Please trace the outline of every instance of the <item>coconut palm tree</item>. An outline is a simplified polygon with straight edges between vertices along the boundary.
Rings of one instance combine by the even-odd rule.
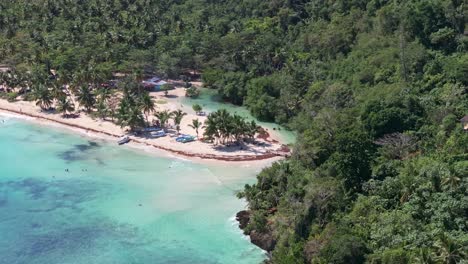
[[[166,126],[168,121],[172,118],[172,113],[167,110],[163,110],[165,111],[157,112],[156,111],[155,116],[159,119],[161,126],[164,130],[166,130]]]
[[[122,128],[128,126],[131,130],[135,130],[135,129],[143,126],[145,122],[139,106],[135,101],[133,97],[126,93],[122,99],[118,109],[117,116],[117,122]]]
[[[417,254],[412,258],[413,262],[411,263],[426,264],[435,264],[437,263],[435,254],[429,249],[427,248],[421,248]]]
[[[85,108],[87,112],[90,112],[93,107],[95,103],[95,99],[94,95],[91,90],[89,86],[85,85],[80,87],[77,98],[79,103]]]
[[[225,109],[222,109],[217,111],[217,122],[218,130],[220,133],[221,138],[223,144],[227,142],[225,141],[230,138],[232,130],[232,126],[231,117],[230,113]]]
[[[148,93],[145,93],[141,96],[140,101],[141,108],[145,116],[146,123],[150,123],[148,121],[148,115],[155,110],[155,104],[151,97]]]
[[[96,103],[96,108],[97,112],[100,117],[100,118],[104,120],[107,116],[109,112],[109,110],[106,104],[104,99],[100,98],[99,97],[97,104]]]
[[[195,112],[197,115],[201,112],[203,108],[202,107],[202,106],[198,104],[194,104],[192,107],[192,108]]]
[[[172,113],[175,126],[176,126],[177,134],[179,134],[180,130],[180,124],[184,116],[188,114],[186,113],[179,109],[180,110],[173,111]]]
[[[235,114],[231,115],[227,110],[223,109],[212,113],[208,115],[207,119],[205,122],[205,131],[204,135],[208,138],[213,139],[222,143],[230,142],[234,139],[238,143],[242,142],[246,138],[253,139],[258,129],[257,125],[254,121],[248,122],[242,117]]]
[[[67,96],[67,94],[63,91],[62,87],[57,81],[53,81],[51,84],[51,94],[54,100],[58,103],[62,98]]]
[[[246,134],[248,137],[250,141],[253,141],[257,132],[259,128],[259,127],[256,123],[256,122],[252,120],[250,123],[247,123],[246,130]]]
[[[452,239],[446,235],[442,234],[439,239],[434,245],[438,253],[437,257],[442,263],[453,264],[457,263],[462,259],[467,256],[466,252],[463,248],[463,246],[458,244]]]
[[[205,130],[204,135],[207,139],[212,140],[216,145],[218,142],[220,137],[220,133],[218,129],[218,112],[214,112],[209,115],[205,121],[205,127],[204,125]]]
[[[52,94],[49,90],[48,88],[41,84],[40,84],[34,89],[33,94],[33,96],[36,101],[36,105],[41,107],[40,108],[43,110],[47,110],[51,107],[53,102],[53,98]]]
[[[132,131],[136,129],[144,126],[145,122],[143,118],[142,114],[139,108],[137,107],[132,107],[134,108],[130,108],[129,111],[126,122]]]
[[[63,117],[68,117],[68,113],[71,112],[75,111],[75,107],[73,103],[72,104],[70,100],[68,100],[66,96],[63,96],[59,98],[57,102],[57,111],[61,113]]]
[[[193,119],[192,122],[193,123],[188,125],[195,130],[197,137],[198,139],[199,137],[199,128],[203,127],[202,126],[202,123],[197,119]]]
[[[235,115],[230,118],[231,125],[230,123],[231,129],[229,132],[230,132],[234,138],[236,142],[241,142],[244,137],[246,133],[247,127],[247,125],[245,121],[244,122],[244,118],[238,115]]]
[[[104,102],[108,101],[111,97],[112,94],[110,89],[105,88],[101,88],[96,91],[96,95],[98,99],[103,100]]]
[[[442,180],[442,184],[445,186],[450,188],[451,189],[456,189],[460,184],[462,180],[462,179],[457,171],[451,168],[447,176]]]

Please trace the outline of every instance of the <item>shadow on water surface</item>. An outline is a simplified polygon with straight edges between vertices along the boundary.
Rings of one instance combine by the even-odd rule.
[[[81,180],[71,179],[55,181],[51,182],[32,178],[28,178],[16,181],[9,181],[4,183],[0,183],[0,206],[7,206],[8,194],[17,193],[24,193],[25,199],[38,205],[27,209],[24,211],[31,213],[49,212],[65,208],[70,209],[78,213],[82,211],[80,204],[86,202],[98,199],[103,195],[109,195],[105,193],[113,191],[106,184],[93,182],[93,183]],[[3,205],[1,201],[5,201]]]
[[[98,143],[89,140],[88,144],[78,144],[74,145],[71,149],[64,151],[58,153],[57,156],[68,163],[85,160],[89,159],[89,155],[91,151],[95,150],[101,147]],[[105,163],[101,160],[99,159],[97,160],[99,165],[105,165]]]
[[[47,232],[40,232],[35,234],[31,234],[26,237],[26,242],[16,253],[17,256],[37,257],[42,255],[53,254],[69,254],[91,251],[95,248],[97,243],[104,240],[109,241],[117,240],[135,239],[138,235],[138,229],[133,226],[125,224],[118,224],[108,219],[102,218],[94,221],[85,226],[66,226],[58,227],[53,230],[47,230]]]

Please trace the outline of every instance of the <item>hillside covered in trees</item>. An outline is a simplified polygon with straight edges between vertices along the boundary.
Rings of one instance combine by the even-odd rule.
[[[170,77],[178,77],[188,71],[200,70],[205,87],[216,89],[227,101],[246,106],[258,119],[280,123],[299,133],[292,157],[260,172],[257,183],[247,187],[238,194],[248,200],[252,212],[245,232],[260,234],[270,240],[273,263],[459,263],[468,259],[468,134],[459,123],[468,112],[468,5],[462,0],[139,0],[1,0],[0,5],[0,64],[10,66],[20,77],[32,72],[48,72],[53,68],[63,81],[94,79],[98,81],[110,78],[113,71],[132,72],[155,72]]]

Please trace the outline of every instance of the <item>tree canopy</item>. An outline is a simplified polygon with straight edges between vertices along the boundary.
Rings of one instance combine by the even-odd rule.
[[[124,82],[124,96],[120,104],[111,104],[111,98],[99,100],[96,108],[94,90],[114,72],[136,73],[156,72],[165,77],[177,77],[191,70],[200,71],[204,86],[214,89],[228,102],[245,106],[260,120],[274,121],[298,132],[298,139],[291,158],[274,164],[259,174],[257,182],[240,191],[239,196],[246,197],[253,215],[245,231],[268,234],[277,242],[271,256],[274,263],[457,263],[467,259],[467,243],[468,136],[458,121],[468,113],[468,47],[466,2],[459,0],[337,0],[333,1],[277,0],[210,1],[204,0],[95,0],[79,1],[57,0],[0,0],[0,63],[11,67],[12,71],[1,74],[0,83],[12,87],[19,87],[25,98],[35,99],[40,107],[47,111],[54,103],[54,81],[80,95],[80,104],[91,112],[93,107],[105,114],[105,100],[122,126],[138,127],[145,124],[138,89]],[[205,137],[222,142],[242,140],[255,125],[223,111],[210,114],[206,123]],[[163,127],[171,117],[171,112],[156,113]],[[146,97],[143,110],[147,116],[153,109]],[[70,111],[66,100],[60,102],[62,112]]]

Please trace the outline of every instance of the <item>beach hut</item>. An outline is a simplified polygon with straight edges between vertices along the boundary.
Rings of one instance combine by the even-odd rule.
[[[152,77],[152,78],[142,81],[142,83],[145,88],[145,89],[155,91],[160,91],[164,90],[166,84],[168,84],[166,81],[162,80],[158,77]]]
[[[466,115],[460,120],[464,131],[468,131],[468,115]]]
[[[146,90],[152,91],[156,91],[171,90],[175,88],[167,82],[162,80],[156,82],[144,81],[142,83]]]

